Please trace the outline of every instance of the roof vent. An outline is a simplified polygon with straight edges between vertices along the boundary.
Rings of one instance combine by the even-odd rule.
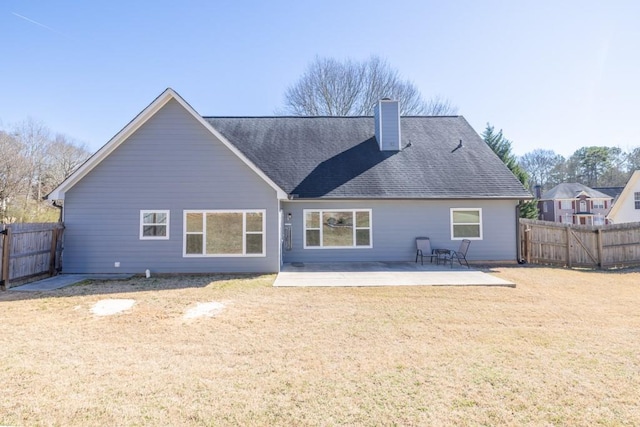
[[[377,102],[374,108],[375,136],[381,151],[399,151],[401,139],[400,124],[400,113],[399,102],[385,98]]]

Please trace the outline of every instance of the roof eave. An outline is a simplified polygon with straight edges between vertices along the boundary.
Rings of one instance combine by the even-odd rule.
[[[425,196],[421,197],[417,196],[411,197],[398,195],[398,196],[381,197],[379,196],[353,195],[351,196],[332,196],[310,197],[289,197],[288,201],[327,201],[364,200],[429,200],[433,201],[440,200],[508,200],[521,201],[534,200],[534,196],[482,196],[472,195],[466,196],[462,195],[452,196]]]
[[[178,94],[172,88],[168,88],[163,92],[112,138],[50,193],[45,197],[49,200],[64,200],[66,192],[70,189],[107,157],[164,106],[171,100],[175,100],[184,108],[201,124],[237,156],[269,185],[276,191],[278,199],[286,199],[288,194],[272,180],[205,120]]]

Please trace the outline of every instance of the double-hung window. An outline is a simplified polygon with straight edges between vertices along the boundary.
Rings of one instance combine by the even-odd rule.
[[[572,201],[570,200],[561,200],[560,203],[560,209],[565,210],[569,210],[573,209]]]
[[[593,209],[604,209],[605,207],[605,201],[602,199],[594,199],[593,202]]]
[[[169,224],[170,210],[140,210],[140,234],[139,236],[141,240],[164,240],[169,239]]]
[[[206,211],[186,210],[184,214],[184,257],[248,256],[265,256],[265,210],[246,210],[236,211],[222,210]]]
[[[473,240],[478,240],[482,239],[482,209],[478,208],[450,208],[451,224],[451,239],[454,240],[468,239]]]
[[[640,210],[640,192],[634,192],[634,205],[636,210]]]
[[[371,248],[372,244],[371,209],[355,209],[351,210],[335,209],[330,210],[304,210],[304,248]]]

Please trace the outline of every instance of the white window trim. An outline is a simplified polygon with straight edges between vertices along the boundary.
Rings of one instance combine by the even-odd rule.
[[[170,235],[170,210],[140,210],[139,231],[139,240],[168,240]],[[143,236],[143,230],[144,226],[153,226],[156,225],[166,225],[166,236]],[[158,223],[143,223],[144,215],[148,214],[150,213],[158,213],[166,215],[166,224]]]
[[[188,258],[208,258],[251,257],[266,257],[266,210],[262,209],[240,209],[238,210],[183,210],[183,257]],[[242,229],[242,254],[186,254],[187,234],[202,234],[203,238],[203,245],[206,245],[206,227],[205,225],[206,215],[210,213],[242,213],[243,222]],[[246,234],[262,234],[262,254],[246,254]],[[246,213],[262,213],[262,232],[254,232],[246,230]],[[203,232],[187,232],[187,214],[198,213],[202,214],[203,228]]]
[[[368,249],[373,248],[373,222],[372,209],[303,209],[303,219],[302,223],[303,233],[303,249]],[[324,212],[351,212],[353,215],[353,246],[322,246],[323,238],[322,216]],[[308,228],[306,226],[306,218],[308,212],[318,212],[320,216],[320,222],[319,231],[320,245],[318,246],[307,246],[307,230],[319,230],[316,227]],[[369,245],[365,246],[361,245],[356,245],[356,230],[369,229]],[[356,227],[356,212],[368,212],[369,216],[369,227]]]
[[[483,240],[483,223],[482,208],[450,208],[450,232],[451,240],[465,240],[463,239],[472,240]],[[453,215],[454,211],[475,211],[479,212],[479,223],[457,223],[454,225],[479,225],[479,237],[454,237],[454,226]]]
[[[593,209],[605,209],[605,199],[593,199],[592,204],[593,202]]]
[[[579,212],[588,212],[589,210],[588,206],[588,202],[585,200],[580,200],[578,204],[578,208]]]

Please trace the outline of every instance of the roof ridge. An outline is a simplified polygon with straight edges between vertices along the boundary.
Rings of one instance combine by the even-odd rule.
[[[361,118],[373,119],[375,116],[290,116],[292,115],[280,116],[276,115],[270,116],[263,115],[251,116],[206,116],[201,116],[205,119],[238,119],[242,118],[251,119],[280,119],[284,118],[299,119],[320,119],[331,118],[354,119],[363,119]],[[407,119],[414,118],[422,118],[426,119],[437,118],[459,118],[463,116],[458,115],[436,116],[427,116],[411,115],[409,116],[400,116]]]

